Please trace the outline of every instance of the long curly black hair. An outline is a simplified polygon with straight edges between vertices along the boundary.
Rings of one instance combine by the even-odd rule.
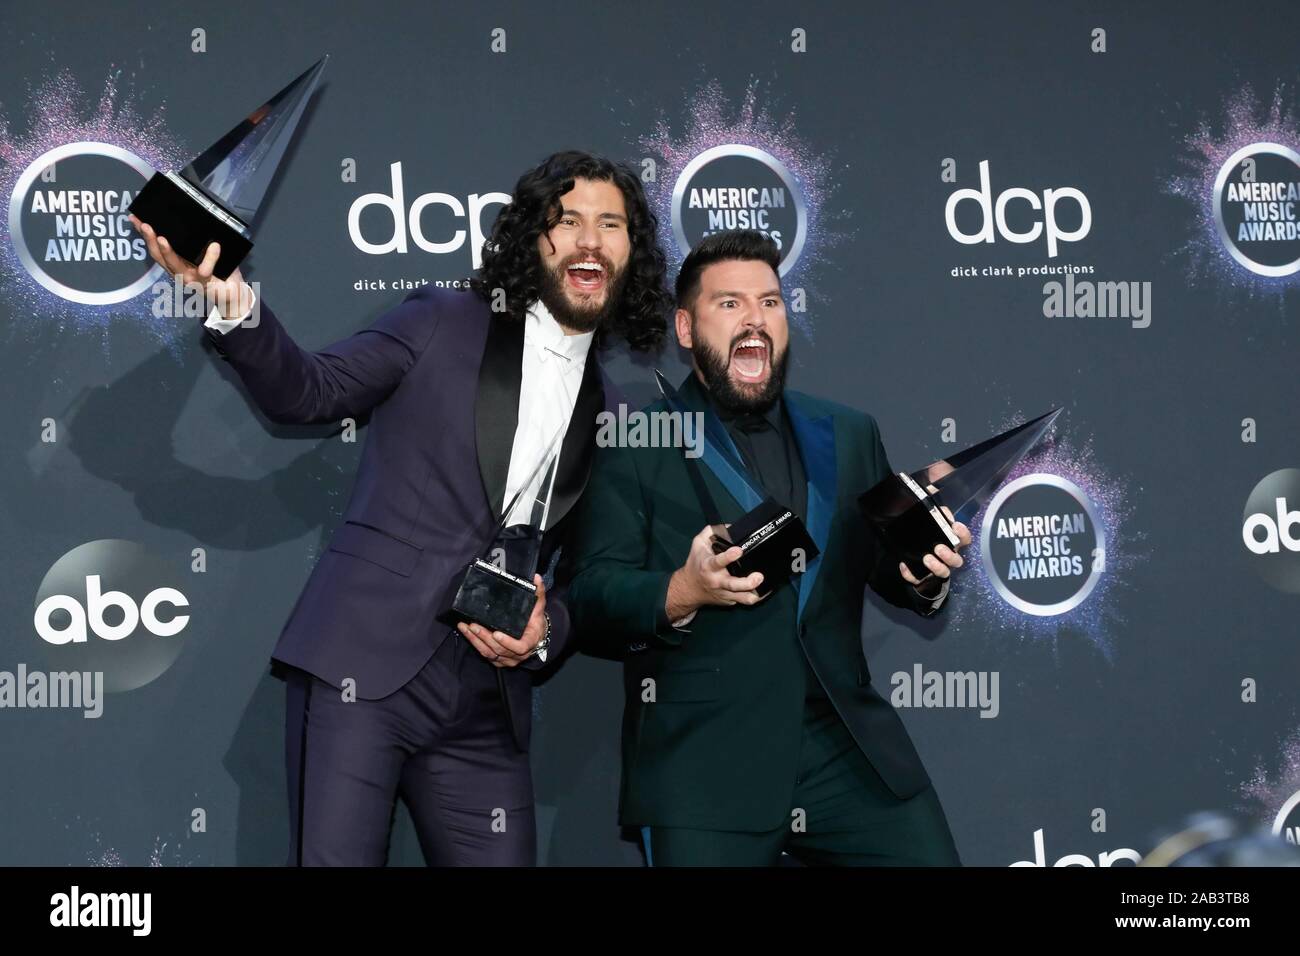
[[[621,306],[613,310],[610,321],[597,330],[597,344],[608,345],[611,334],[622,337],[634,351],[658,351],[667,335],[667,316],[674,303],[666,284],[667,261],[656,239],[658,225],[637,176],[626,166],[579,150],[557,152],[519,178],[510,203],[499,212],[483,250],[482,265],[470,282],[472,290],[490,302],[496,289],[504,289],[507,314],[521,321],[530,305],[540,297],[544,269],[537,246],[538,238],[559,223],[561,196],[573,189],[577,178],[613,183],[622,192],[628,214],[630,248]]]

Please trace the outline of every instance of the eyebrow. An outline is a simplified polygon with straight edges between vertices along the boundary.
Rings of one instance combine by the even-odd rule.
[[[626,223],[628,218],[622,214],[610,212],[599,213],[596,219],[611,219]],[[562,209],[561,216],[570,216],[582,218],[583,214],[576,210],[566,209]]]
[[[710,298],[713,299],[730,296],[731,297],[743,297],[745,293],[734,291],[724,291],[717,291],[711,294]],[[779,289],[774,289],[757,294],[757,298],[781,297],[781,293]]]

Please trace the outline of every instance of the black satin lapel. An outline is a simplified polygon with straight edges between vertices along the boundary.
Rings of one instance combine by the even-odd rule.
[[[479,372],[475,409],[477,458],[487,499],[494,516],[500,516],[505,506],[504,498],[517,423],[521,388],[524,327],[522,321],[492,315]]]
[[[596,418],[605,406],[603,381],[593,345],[586,359],[583,375],[572,415],[563,440],[554,489],[547,520],[547,527],[556,527],[576,502],[585,489],[595,448]]]

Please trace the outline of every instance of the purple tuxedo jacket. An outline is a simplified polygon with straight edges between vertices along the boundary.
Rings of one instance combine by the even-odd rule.
[[[330,423],[371,413],[358,472],[343,524],[335,531],[284,626],[272,659],[308,672],[335,686],[351,677],[361,699],[379,699],[399,689],[419,671],[448,636],[464,640],[437,617],[450,604],[452,585],[469,562],[487,551],[505,504],[503,499],[518,413],[523,341],[523,323],[493,313],[476,294],[425,287],[357,334],[313,353],[298,346],[264,302],[257,326],[205,332],[239,375],[256,404],[274,423]],[[568,535],[570,511],[586,486],[599,412],[607,408],[605,380],[593,346],[563,443],[543,549],[543,569]],[[503,689],[518,745],[526,750],[530,731],[530,671],[541,667],[536,657],[517,669],[503,669]],[[571,634],[565,600],[568,561],[561,550],[554,585],[546,597],[551,626],[548,667],[562,656]]]

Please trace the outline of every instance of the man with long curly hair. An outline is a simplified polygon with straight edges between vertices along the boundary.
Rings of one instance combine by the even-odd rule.
[[[255,302],[238,269],[224,282],[212,275],[219,251],[214,243],[198,266],[179,259],[165,238],[133,218],[155,260],[188,282],[201,282],[217,306],[205,324],[207,334],[270,421],[302,424],[371,415],[366,444],[344,521],[317,564],[272,653],[275,669],[286,678],[286,758],[290,811],[290,862],[300,865],[381,865],[386,861],[395,799],[406,802],[429,864],[533,864],[537,850],[529,753],[532,676],[557,664],[571,638],[564,594],[569,565],[563,547],[573,506],[584,490],[595,443],[596,416],[611,405],[592,345],[621,338],[635,350],[656,350],[664,340],[670,299],[654,220],[637,177],[622,165],[578,151],[554,154],[520,178],[510,203],[498,214],[470,292],[425,287],[357,334],[313,353],[300,347],[263,302],[257,322],[245,321]],[[496,552],[508,569],[539,563],[536,606],[523,633],[510,635],[462,622],[452,629],[446,613],[460,576],[471,560]]]

